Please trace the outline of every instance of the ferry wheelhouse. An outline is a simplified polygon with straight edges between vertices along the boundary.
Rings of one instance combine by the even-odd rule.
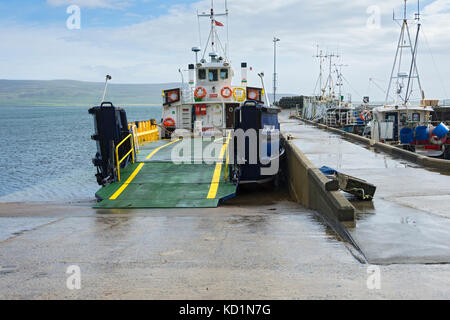
[[[223,47],[216,29],[224,25],[215,18],[222,16],[228,16],[228,9],[223,13],[216,14],[212,8],[210,14],[200,14],[199,17],[210,17],[211,25],[208,40],[200,61],[188,65],[189,83],[179,88],[164,90],[163,95],[162,128],[161,134],[165,139],[173,135],[182,135],[192,133],[196,135],[220,135],[227,129],[234,129],[235,120],[235,110],[241,106],[248,100],[269,104],[268,98],[264,92],[264,88],[248,87],[247,82],[248,68],[246,62],[241,63],[241,77],[240,86],[233,86],[233,80],[236,75],[228,57],[227,46]],[[195,47],[191,50],[195,53],[197,59],[200,48]],[[208,48],[211,52],[206,56]]]

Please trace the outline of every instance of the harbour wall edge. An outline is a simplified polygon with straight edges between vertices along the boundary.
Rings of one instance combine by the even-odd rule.
[[[362,143],[384,152],[404,159],[415,163],[422,166],[429,168],[438,169],[442,169],[448,171],[450,170],[450,161],[442,159],[436,159],[417,154],[413,152],[406,150],[401,149],[381,142],[376,142],[370,139],[360,136],[356,134],[346,132],[339,129],[330,127],[323,124],[316,123],[312,121],[301,118],[297,118],[305,123],[313,125],[324,130],[330,131],[341,135],[348,138]]]

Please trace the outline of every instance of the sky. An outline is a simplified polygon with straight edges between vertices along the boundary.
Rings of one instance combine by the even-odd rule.
[[[0,79],[42,80],[65,79],[102,82],[106,74],[112,74],[114,83],[160,83],[181,81],[178,70],[194,62],[193,46],[205,47],[205,43],[199,43],[199,29],[196,12],[209,11],[211,0],[0,0]],[[319,71],[318,59],[314,58],[318,46],[326,53],[337,53],[340,57],[335,59],[334,64],[343,64],[344,92],[351,93],[355,101],[367,95],[377,101],[384,99],[394,59],[400,28],[392,19],[394,11],[398,18],[402,17],[403,0],[228,0],[230,15],[228,22],[223,18],[217,18],[229,27],[229,45],[231,61],[235,69],[237,84],[240,79],[240,63],[246,61],[252,68],[249,77],[249,85],[260,86],[257,73],[264,72],[267,86],[271,86],[273,70],[273,36],[282,39],[277,43],[278,93],[313,94]],[[450,80],[450,0],[421,0],[420,5],[422,27],[417,62],[426,98],[450,98]],[[80,7],[80,29],[67,28],[67,21],[72,15],[66,11],[72,4]],[[209,22],[205,18],[200,24],[202,41],[206,40]],[[417,8],[417,1],[409,0],[408,5],[408,17],[413,18]],[[214,0],[216,12],[224,9],[224,0]],[[222,42],[226,40],[226,27],[219,28]],[[411,34],[415,33],[416,24],[411,20]]]

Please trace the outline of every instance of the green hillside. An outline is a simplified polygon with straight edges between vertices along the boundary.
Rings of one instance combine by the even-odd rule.
[[[103,93],[104,83],[85,82],[68,80],[40,81],[27,80],[0,80],[0,107],[9,106],[91,106],[99,104]],[[180,83],[152,84],[119,84],[109,83],[106,100],[118,105],[160,105],[162,102],[161,94],[163,89],[168,89],[180,87]]]

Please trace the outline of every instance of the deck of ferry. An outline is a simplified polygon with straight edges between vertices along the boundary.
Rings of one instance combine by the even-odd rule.
[[[172,141],[160,140],[142,145],[136,159],[136,163],[128,165],[125,169],[121,170],[121,180],[103,188],[97,193],[97,198],[104,200],[95,206],[97,208],[172,208],[183,207],[200,208],[217,207],[221,201],[235,197],[237,185],[227,180],[225,170],[227,158],[226,154],[228,145],[228,139],[220,138],[203,139],[196,138],[192,139],[181,139]]]

